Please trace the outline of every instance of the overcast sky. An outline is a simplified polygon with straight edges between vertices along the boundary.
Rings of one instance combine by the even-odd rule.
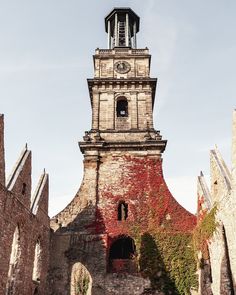
[[[230,166],[231,130],[232,112],[236,105],[236,0],[164,0],[137,0],[133,1],[91,0],[82,1],[76,0],[42,0],[38,1],[26,0],[0,0],[0,112],[5,114],[5,138],[7,171],[8,175],[26,142],[33,153],[33,184],[35,185],[44,167],[50,176],[50,215],[52,216],[68,204],[79,188],[83,172],[82,157],[77,142],[82,139],[84,131],[91,129],[91,111],[86,79],[93,77],[93,63],[92,58],[95,48],[106,48],[107,42],[104,27],[104,18],[114,7],[125,6],[131,7],[141,18],[141,24],[138,36],[138,47],[143,48],[147,46],[152,54],[152,77],[158,77],[158,83],[154,113],[155,126],[168,141],[167,148],[163,156],[164,173],[168,185],[175,198],[186,208],[192,212],[196,211],[196,178],[201,169],[209,176],[209,151],[216,142],[226,161]]]

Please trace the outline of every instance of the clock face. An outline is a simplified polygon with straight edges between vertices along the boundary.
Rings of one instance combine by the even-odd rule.
[[[125,61],[119,61],[114,64],[115,71],[119,73],[124,74],[130,71],[131,67],[129,63]]]

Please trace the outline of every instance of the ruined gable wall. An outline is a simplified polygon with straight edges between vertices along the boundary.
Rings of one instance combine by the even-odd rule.
[[[22,154],[12,174],[13,178],[10,179],[6,187],[0,183],[0,229],[1,233],[0,238],[0,294],[5,294],[7,283],[9,287],[10,283],[14,286],[11,294],[32,294],[38,285],[39,294],[46,294],[46,281],[49,258],[49,220],[48,213],[46,208],[48,196],[48,181],[45,174],[45,181],[39,197],[40,203],[34,215],[31,208],[31,155],[30,151],[24,150],[26,157],[22,162]],[[35,247],[38,240],[40,242],[41,252],[40,267],[41,269],[40,282],[33,282],[32,277],[35,253]],[[19,238],[14,248],[17,253],[12,270],[11,280],[8,280],[10,258],[12,251],[13,236],[17,228],[19,228]],[[25,190],[22,191],[24,183]]]
[[[12,241],[14,232],[17,226],[19,226],[20,234],[20,259],[17,268],[19,269],[17,278],[16,287],[17,292],[13,294],[32,294],[35,286],[37,285],[32,282],[32,276],[35,246],[38,239],[40,239],[42,248],[42,256],[43,260],[42,267],[40,289],[45,291],[46,287],[46,279],[48,262],[49,236],[48,217],[44,215],[44,220],[35,216],[22,204],[18,198],[1,186],[1,211],[0,226],[2,234],[0,241],[0,249],[1,263],[0,274],[1,282],[0,289],[3,293],[6,288]]]
[[[223,199],[217,206],[216,220],[219,225],[211,240],[209,242],[209,247],[210,257],[212,276],[212,288],[213,294],[231,294],[231,293],[222,293],[222,290],[228,290],[228,292],[232,289],[232,284],[234,284],[234,290],[236,290],[235,280],[236,276],[236,247],[235,243],[236,237],[236,228],[235,224],[236,212],[236,204],[234,200],[233,200],[236,196],[233,196],[230,194]],[[231,276],[230,271],[232,274],[232,279]]]
[[[68,206],[51,220],[51,226],[54,232],[51,236],[50,273],[49,279],[51,294],[69,294],[69,288],[73,264],[82,263],[90,273],[93,281],[93,294],[104,294],[106,288],[111,288],[113,278],[107,274],[109,253],[109,248],[111,244],[118,236],[126,234],[134,238],[136,229],[140,230],[138,236],[149,230],[159,228],[175,232],[184,232],[193,230],[197,218],[188,212],[174,200],[165,183],[162,170],[162,162],[161,155],[156,152],[138,151],[116,151],[112,152],[101,152],[99,157],[85,156],[84,178],[80,189],[76,196]],[[117,214],[118,204],[120,200],[125,201],[128,205],[128,218],[124,221],[117,221]],[[134,277],[126,288],[132,289],[135,279]]]
[[[233,118],[233,129],[232,152],[232,170],[230,172],[219,152],[217,149],[211,151],[211,193],[209,198],[210,200],[210,206],[207,211],[208,211],[216,205],[217,206],[217,210],[215,218],[218,225],[217,229],[210,240],[208,242],[210,258],[212,281],[211,286],[213,294],[231,294],[233,288],[236,292],[236,222],[235,224],[236,216],[236,193],[235,186],[236,148],[236,111],[234,111]],[[207,199],[204,197],[205,203]]]

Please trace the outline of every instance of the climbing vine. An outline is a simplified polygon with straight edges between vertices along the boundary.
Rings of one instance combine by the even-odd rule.
[[[115,177],[114,183],[110,184],[104,183],[100,185],[99,197],[102,201],[100,207],[96,208],[96,220],[87,227],[93,234],[106,233],[110,236],[107,243],[108,250],[118,236],[122,235],[132,237],[135,241],[137,253],[137,258],[140,271],[144,277],[148,277],[154,290],[162,291],[165,294],[185,295],[190,294],[190,288],[196,288],[197,284],[196,271],[197,264],[195,260],[192,238],[192,231],[196,225],[196,217],[184,209],[172,196],[166,184],[163,176],[161,159],[158,158],[125,156],[119,159],[120,163],[119,177]],[[128,218],[125,220],[117,220],[117,209],[120,201],[125,202],[128,206]]]
[[[208,259],[209,257],[208,247],[207,243],[213,235],[218,225],[218,223],[215,218],[217,210],[217,206],[214,206],[209,213],[206,213],[205,215],[199,223],[194,230],[193,237],[194,245],[196,252],[197,252],[201,251],[203,260],[204,259]]]
[[[140,270],[144,277],[149,277],[153,289],[164,292],[164,294],[181,294],[185,295],[190,294],[190,288],[197,288],[196,263],[191,234],[177,233],[176,234],[161,231],[152,234],[148,233],[143,234],[141,238],[141,245],[139,257],[139,262]]]
[[[90,281],[89,277],[85,275],[82,279],[77,281],[77,284],[76,295],[86,295],[89,288],[89,285]]]

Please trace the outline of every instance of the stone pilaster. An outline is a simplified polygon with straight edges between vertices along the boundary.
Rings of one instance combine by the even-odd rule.
[[[97,130],[99,129],[99,120],[100,104],[100,96],[99,92],[95,92],[97,93],[94,93],[93,97],[92,108],[93,109],[92,116],[92,129]]]

